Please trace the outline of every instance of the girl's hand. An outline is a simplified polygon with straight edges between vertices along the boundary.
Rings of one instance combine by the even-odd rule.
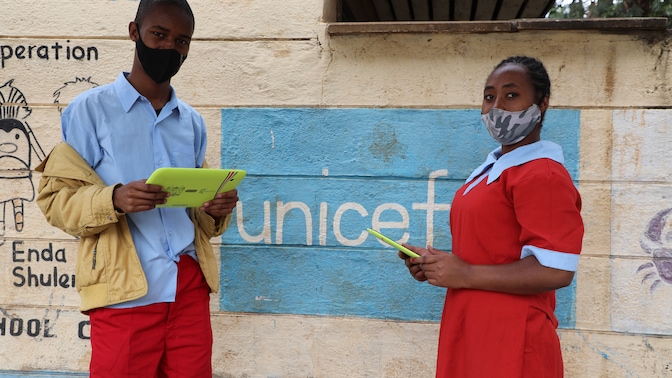
[[[423,249],[423,253],[415,252],[422,256],[418,258],[411,258],[409,262],[415,266],[419,267],[421,271],[418,275],[424,277],[431,285],[448,288],[466,288],[470,265],[451,253],[438,250],[428,245],[427,249]]]
[[[412,258],[399,250],[398,256],[403,259],[406,266],[409,270],[410,274],[417,280],[421,282],[427,281],[427,278],[422,270],[420,265],[412,262],[413,258]],[[412,251],[422,256],[429,253],[426,249],[406,244],[403,244],[403,246],[408,248]],[[415,258],[416,261],[419,258]]]

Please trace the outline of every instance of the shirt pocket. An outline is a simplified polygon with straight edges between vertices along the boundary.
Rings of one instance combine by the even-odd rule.
[[[196,167],[196,157],[193,137],[180,137],[173,140],[171,144],[172,150],[170,154],[171,167]]]

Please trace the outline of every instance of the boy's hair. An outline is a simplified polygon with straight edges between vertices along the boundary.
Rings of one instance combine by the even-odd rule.
[[[534,58],[523,56],[512,56],[501,61],[495,68],[495,70],[507,64],[517,64],[523,66],[526,70],[529,76],[535,90],[535,94],[538,95],[537,100],[538,105],[542,102],[545,97],[550,97],[550,89],[551,85],[549,76],[542,62]]]
[[[138,7],[135,19],[135,23],[142,24],[142,22],[149,13],[153,10],[156,5],[163,4],[174,6],[186,12],[191,18],[195,27],[195,21],[193,13],[187,1],[188,0],[141,0]]]

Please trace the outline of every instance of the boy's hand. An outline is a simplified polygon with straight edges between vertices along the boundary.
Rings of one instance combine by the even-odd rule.
[[[153,209],[157,205],[165,203],[169,193],[163,191],[163,187],[144,183],[146,179],[130,182],[128,184],[119,186],[114,189],[113,196],[113,204],[115,208],[127,213],[144,211]]]
[[[210,215],[211,217],[216,218],[222,217],[231,214],[237,203],[239,199],[237,195],[237,190],[234,189],[230,191],[218,194],[215,199],[209,201],[204,203],[201,209]]]

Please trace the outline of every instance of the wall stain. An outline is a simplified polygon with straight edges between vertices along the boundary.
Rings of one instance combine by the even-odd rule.
[[[605,102],[611,102],[615,86],[616,75],[615,60],[616,52],[614,46],[611,46],[608,51],[607,56],[606,63],[607,63],[605,71],[605,86],[604,90],[605,94]]]
[[[651,90],[647,91],[647,93],[655,93],[660,91],[664,92],[662,94],[664,103],[669,103],[670,92],[672,92],[672,88],[667,83],[667,78],[669,70],[670,58],[670,52],[671,48],[670,43],[666,40],[656,42],[655,44],[651,43],[652,53],[658,49],[658,52],[654,67],[654,71],[658,80]]]
[[[382,160],[387,163],[391,162],[395,156],[404,159],[406,155],[407,146],[399,141],[397,138],[396,131],[391,125],[384,123],[380,123],[373,128],[373,141],[369,147],[369,150],[374,157]]]

